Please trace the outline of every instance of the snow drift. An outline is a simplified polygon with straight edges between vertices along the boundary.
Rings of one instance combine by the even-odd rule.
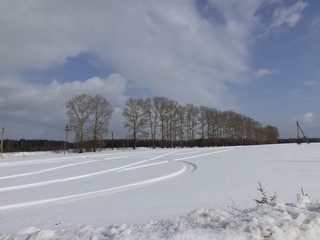
[[[5,234],[1,235],[0,239],[5,240],[15,239],[16,240],[36,240],[40,239],[45,240],[78,239],[132,240],[135,239],[143,240],[154,239],[173,239],[177,240],[188,239],[245,239],[259,240],[262,239],[279,239],[283,240],[304,239],[319,239],[320,235],[320,204],[317,202],[312,202],[308,196],[304,196],[298,195],[297,202],[289,204],[279,203],[274,203],[259,205],[254,208],[243,210],[234,209],[231,211],[227,211],[220,209],[200,209],[183,216],[168,219],[143,225],[113,225],[105,227],[84,226],[72,231],[58,230],[39,229],[32,227],[25,228],[14,234]]]

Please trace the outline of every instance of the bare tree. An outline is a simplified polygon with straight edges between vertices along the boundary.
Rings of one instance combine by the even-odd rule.
[[[88,122],[89,118],[92,113],[92,104],[93,98],[91,95],[85,94],[81,94],[75,96],[70,100],[66,103],[67,112],[69,119],[69,125],[71,129],[75,130],[79,138],[79,152],[82,153],[84,148],[84,140],[86,131],[89,129]]]
[[[205,116],[207,124],[207,128],[206,132],[207,137],[209,140],[211,145],[215,145],[215,141],[218,136],[219,129],[220,127],[219,122],[220,124],[220,114],[218,110],[211,108],[207,108],[205,111]]]
[[[178,139],[180,140],[180,144],[181,148],[183,146],[183,142],[185,134],[184,135],[185,131],[184,132],[185,128],[185,107],[180,105],[177,108],[177,131]]]
[[[165,112],[166,110],[165,117],[166,135],[166,139],[169,140],[170,144],[170,147],[173,147],[173,141],[177,140],[176,139],[176,126],[178,119],[178,114],[177,110],[178,104],[176,101],[172,100],[168,100],[166,104]]]
[[[265,143],[270,144],[272,144],[277,143],[279,136],[278,129],[275,127],[268,125],[265,127],[264,127]]]
[[[163,148],[164,146],[165,135],[166,127],[165,123],[167,116],[167,107],[169,99],[165,97],[158,97],[155,103],[156,103],[156,107],[158,110],[160,124],[161,138],[161,144]]]
[[[106,99],[101,96],[97,95],[95,95],[92,99],[92,103],[91,107],[92,109],[92,124],[91,128],[93,136],[94,146],[94,152],[96,151],[97,143],[98,140],[102,140],[104,135],[107,134],[109,122],[111,118],[114,111],[114,109],[111,105]]]
[[[186,107],[186,116],[187,132],[187,136],[188,140],[195,140],[196,132],[196,128],[198,123],[199,109],[199,108],[192,104],[187,104]]]
[[[155,143],[158,126],[158,117],[159,113],[157,107],[157,105],[158,97],[151,98],[153,99],[147,98],[145,101],[145,105],[144,103],[145,108],[146,118],[147,119],[146,123],[149,129],[153,148],[155,148]]]
[[[208,136],[205,135],[206,131],[205,131],[208,125],[209,120],[208,118],[208,114],[210,109],[209,108],[205,106],[201,106],[199,109],[199,117],[198,119],[200,124],[201,138],[202,139],[204,140],[206,137],[208,138]]]
[[[137,99],[129,98],[126,103],[126,105],[124,109],[122,114],[124,117],[126,121],[125,126],[126,127],[132,132],[133,138],[134,150],[136,147],[136,142],[138,135],[139,134],[143,133],[144,129],[146,125],[146,119],[145,102],[141,99]]]

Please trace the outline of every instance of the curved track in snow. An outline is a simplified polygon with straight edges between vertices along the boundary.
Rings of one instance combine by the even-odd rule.
[[[232,150],[234,148],[225,148],[223,149],[210,149],[210,151],[203,149],[194,150],[188,149],[148,150],[125,152],[118,151],[98,154],[88,154],[80,155],[74,154],[58,156],[54,158],[27,159],[28,157],[22,160],[2,162],[0,165],[0,211],[5,211],[47,205],[57,204],[89,198],[93,198],[159,183],[175,178],[187,173],[191,173],[197,169],[196,163],[191,163],[190,160],[194,160],[201,159],[201,157]],[[12,175],[7,173],[12,171]]]

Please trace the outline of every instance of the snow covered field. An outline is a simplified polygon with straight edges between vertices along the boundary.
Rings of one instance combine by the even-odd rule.
[[[320,199],[319,183],[320,179],[320,144],[286,144],[275,145],[207,148],[115,150],[96,153],[74,154],[37,153],[31,154],[5,154],[0,163],[0,239],[180,239],[313,239],[320,236],[320,205],[314,201],[310,202],[308,197],[302,196],[296,201],[301,188],[313,199]],[[254,199],[261,198],[257,189],[257,182],[261,182],[270,195],[276,192],[280,203],[256,207]]]

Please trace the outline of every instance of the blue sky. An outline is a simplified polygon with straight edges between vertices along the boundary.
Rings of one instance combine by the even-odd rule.
[[[319,106],[320,94],[320,47],[320,0],[247,0],[243,1],[229,0],[222,1],[214,0],[127,0],[87,1],[81,0],[61,1],[17,1],[5,0],[0,2],[0,123],[6,130],[5,137],[10,138],[38,138],[63,139],[64,135],[63,129],[67,121],[65,102],[78,93],[100,94],[110,101],[116,110],[109,129],[120,137],[126,136],[126,131],[123,127],[121,113],[126,100],[130,97],[164,96],[176,100],[181,104],[192,103],[199,106],[203,105],[221,110],[232,110],[251,117],[265,125],[269,124],[278,127],[281,137],[295,137],[295,124],[298,120],[308,137],[320,137],[320,110]]]

